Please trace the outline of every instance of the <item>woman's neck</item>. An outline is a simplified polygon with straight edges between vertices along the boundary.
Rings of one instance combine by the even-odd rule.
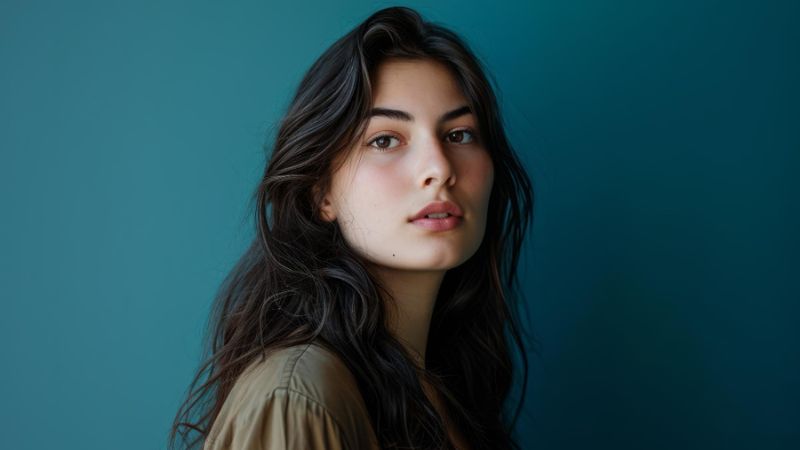
[[[384,267],[376,270],[376,274],[393,297],[396,310],[389,305],[387,309],[389,317],[387,326],[394,335],[405,347],[421,368],[425,368],[425,357],[430,324],[438,292],[446,271],[416,271],[389,269]]]

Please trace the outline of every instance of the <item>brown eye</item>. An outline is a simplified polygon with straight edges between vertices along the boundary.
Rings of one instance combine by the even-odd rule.
[[[461,130],[456,130],[449,133],[447,137],[451,138],[451,142],[462,144],[472,143],[475,139],[475,137],[471,130],[463,129]],[[465,138],[465,133],[469,137]]]
[[[391,148],[390,144],[392,139],[393,139],[399,142],[399,139],[391,135],[387,134],[377,136],[367,144],[381,151],[387,150]]]

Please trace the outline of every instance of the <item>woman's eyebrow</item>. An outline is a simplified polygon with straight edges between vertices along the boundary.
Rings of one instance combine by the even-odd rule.
[[[378,116],[386,117],[391,119],[407,121],[414,121],[414,117],[409,113],[405,111],[393,109],[376,107],[378,108],[372,108],[368,117],[370,118]],[[438,125],[464,115],[473,113],[468,105],[464,105],[442,115],[437,122]]]

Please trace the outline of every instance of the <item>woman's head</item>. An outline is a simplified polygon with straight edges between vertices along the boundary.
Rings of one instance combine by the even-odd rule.
[[[510,425],[504,416],[504,403],[510,390],[513,368],[506,330],[519,348],[524,365],[522,396],[526,389],[527,359],[514,314],[514,282],[519,251],[532,214],[533,199],[530,182],[505,136],[495,95],[477,59],[456,33],[426,21],[410,8],[395,7],[376,12],[329,47],[304,75],[281,123],[256,198],[257,236],[219,291],[210,320],[209,356],[192,383],[193,387],[207,369],[210,377],[184,403],[173,427],[173,438],[181,425],[207,434],[235,379],[252,360],[274,348],[320,340],[339,354],[356,377],[383,449],[404,446],[435,448],[446,435],[442,421],[422,390],[418,370],[401,344],[386,330],[384,288],[370,269],[446,270],[431,319],[425,375],[441,392],[454,420],[474,448],[511,448]],[[426,205],[446,200],[458,206],[463,216],[451,230],[435,231],[408,221]],[[215,399],[195,422],[189,421],[193,408],[209,394]],[[436,381],[447,377],[447,386]]]
[[[272,207],[272,233],[292,235],[305,228],[309,245],[319,246],[327,242],[328,248],[317,253],[336,257],[343,244],[365,259],[363,263],[410,269],[449,269],[460,265],[476,252],[486,233],[497,242],[486,251],[499,251],[500,240],[512,239],[501,228],[509,208],[528,182],[505,137],[495,96],[477,59],[463,41],[451,31],[424,21],[416,12],[407,8],[388,8],[374,14],[327,49],[305,74],[280,128],[260,193],[259,210]],[[449,200],[465,211],[461,224],[449,232],[431,232],[406,221],[431,202]],[[375,107],[405,111],[415,120],[402,120],[398,114],[373,115]],[[437,122],[443,113],[463,107],[469,112],[442,123]],[[449,133],[469,127],[468,133]]]
[[[391,58],[381,62],[373,73],[371,115],[363,136],[351,147],[340,153],[320,208],[323,220],[336,221],[347,243],[368,261],[382,268],[423,271],[443,271],[460,265],[473,255],[483,238],[490,193],[493,183],[493,164],[488,151],[479,136],[477,121],[449,68],[437,60],[426,58]],[[443,219],[432,218],[412,220],[428,205],[445,206],[447,201],[459,210]]]

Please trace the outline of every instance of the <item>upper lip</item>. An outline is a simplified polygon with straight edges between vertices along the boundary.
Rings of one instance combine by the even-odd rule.
[[[436,201],[428,204],[409,220],[411,221],[423,218],[428,214],[441,213],[448,213],[453,216],[462,216],[463,214],[459,206],[452,202],[448,201]]]

